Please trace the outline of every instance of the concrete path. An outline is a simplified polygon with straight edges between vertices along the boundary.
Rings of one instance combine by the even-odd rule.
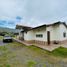
[[[67,48],[67,43],[60,45],[61,46],[65,48]]]
[[[53,50],[60,47],[60,45],[51,45],[49,46],[36,44],[34,45],[36,46],[43,49],[50,51],[54,51]]]
[[[51,51],[55,50],[57,48],[62,47],[67,48],[67,45],[65,44],[56,44],[58,45],[54,44],[53,44],[49,46],[36,44],[34,45],[36,46],[46,50]]]
[[[14,40],[27,46],[29,46],[33,44],[29,44],[17,39],[13,38]]]
[[[67,48],[67,45],[65,44],[53,44],[49,46],[47,45],[48,46],[44,45],[43,45],[32,43],[34,44],[29,44],[17,39],[14,39],[14,40],[27,46],[33,45],[46,50],[51,51],[55,50],[57,48],[61,47],[61,46],[65,48]]]

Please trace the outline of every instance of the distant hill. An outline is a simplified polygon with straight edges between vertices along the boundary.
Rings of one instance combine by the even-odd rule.
[[[9,28],[4,27],[0,27],[0,32],[18,32],[18,30]]]

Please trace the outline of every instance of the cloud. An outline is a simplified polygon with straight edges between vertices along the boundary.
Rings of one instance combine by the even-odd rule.
[[[3,27],[15,28],[15,24],[16,25],[14,21],[10,20],[0,20],[0,26]]]
[[[57,21],[63,21],[61,20],[66,21],[67,21],[67,20],[64,20],[65,16],[67,16],[67,4],[66,3],[67,1],[65,0],[60,1],[62,0],[25,0],[26,2],[25,1],[25,6],[24,10],[25,10],[23,18],[22,24],[28,24],[30,26],[36,26],[47,23],[53,23]],[[20,24],[20,23],[19,22],[19,24]]]
[[[0,0],[0,19],[3,20],[7,20],[8,21],[7,26],[12,28],[12,25],[14,28],[16,24],[21,24],[31,26],[36,26],[47,23],[48,25],[48,23],[52,23],[58,21],[67,21],[67,0]],[[6,22],[4,22],[5,24],[6,27]]]

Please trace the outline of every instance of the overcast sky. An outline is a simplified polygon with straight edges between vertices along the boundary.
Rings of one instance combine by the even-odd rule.
[[[32,27],[48,23],[53,23],[57,21],[63,21],[67,22],[67,0],[0,0],[0,26],[12,28],[15,28],[15,25],[18,24],[27,25],[25,26],[29,25],[27,26],[34,26]]]

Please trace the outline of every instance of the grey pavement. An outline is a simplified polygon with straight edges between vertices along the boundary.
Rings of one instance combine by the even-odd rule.
[[[8,43],[3,43],[2,39],[1,41],[0,39],[0,46],[3,46],[7,44]]]

